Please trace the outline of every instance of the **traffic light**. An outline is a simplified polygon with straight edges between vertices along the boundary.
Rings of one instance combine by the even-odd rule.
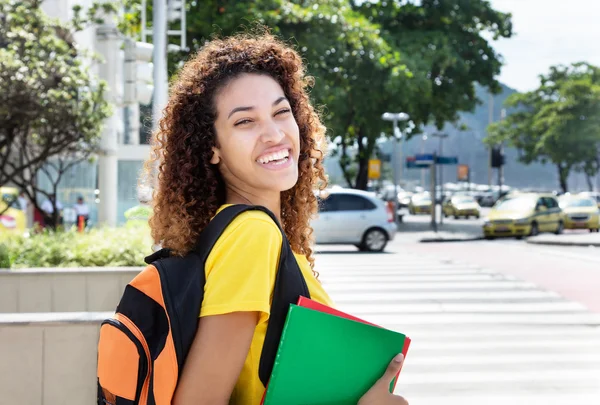
[[[153,45],[148,43],[136,42],[130,39],[125,40],[125,68],[124,77],[125,81],[124,94],[124,104],[128,105],[139,103],[145,105],[149,104],[152,100],[153,86],[153,66],[152,61]]]
[[[167,0],[167,18],[168,22],[173,22],[185,19],[184,15],[185,11],[184,9],[185,5],[185,0]]]
[[[491,150],[491,167],[493,168],[497,168],[502,167],[505,163],[505,157],[501,147],[499,146],[494,146]]]

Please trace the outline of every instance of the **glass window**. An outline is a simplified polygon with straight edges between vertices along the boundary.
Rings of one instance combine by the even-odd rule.
[[[527,211],[532,210],[535,206],[536,200],[531,198],[525,197],[516,197],[503,200],[495,207],[496,210],[501,211]]]
[[[346,194],[339,194],[338,207],[338,211],[358,211],[371,210],[376,208],[375,204],[370,201],[362,196]]]
[[[543,197],[544,203],[544,204],[548,209],[552,209],[558,207],[558,205],[554,198],[549,197],[545,197],[544,199]]]
[[[337,211],[338,202],[338,195],[332,194],[334,195],[331,195],[326,198],[321,198],[319,197],[317,198],[320,212],[328,212]]]

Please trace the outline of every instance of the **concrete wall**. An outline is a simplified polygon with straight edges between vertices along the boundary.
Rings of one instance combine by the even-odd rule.
[[[72,405],[95,404],[96,386],[97,348],[100,322],[104,319],[111,316],[112,312],[106,313],[70,313],[0,314],[0,403],[5,404],[34,405]]]
[[[142,268],[136,267],[124,268],[85,268],[63,269],[44,269],[0,270],[0,313],[72,312],[99,311],[114,311],[127,283],[135,277]]]

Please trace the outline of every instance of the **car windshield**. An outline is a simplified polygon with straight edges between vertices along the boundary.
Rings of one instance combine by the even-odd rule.
[[[471,203],[475,202],[473,198],[471,197],[456,197],[458,198],[454,198],[453,201],[456,204],[464,204]]]
[[[511,198],[499,202],[495,209],[499,211],[526,211],[534,209],[536,202],[535,198],[525,197],[517,197]]]
[[[561,201],[560,202],[560,207],[562,208],[575,207],[595,207],[597,203],[593,200],[588,198],[584,199],[579,198],[579,199],[574,198],[572,199],[565,199]]]
[[[422,201],[431,201],[431,197],[428,195],[421,195],[419,196],[415,196],[413,197],[415,201],[421,202]]]

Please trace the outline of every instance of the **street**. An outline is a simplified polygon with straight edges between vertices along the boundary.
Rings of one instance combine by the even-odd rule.
[[[523,241],[505,240],[450,243],[418,243],[415,234],[399,232],[384,254],[363,254],[348,246],[318,246],[316,266],[325,287],[340,308],[364,319],[409,335],[413,340],[396,392],[406,396],[412,404],[528,404],[561,404],[596,405],[600,395],[600,249],[569,247],[561,248],[529,245]],[[474,221],[448,219],[445,226],[475,232],[479,229]],[[407,218],[406,227],[417,228],[422,219]]]

